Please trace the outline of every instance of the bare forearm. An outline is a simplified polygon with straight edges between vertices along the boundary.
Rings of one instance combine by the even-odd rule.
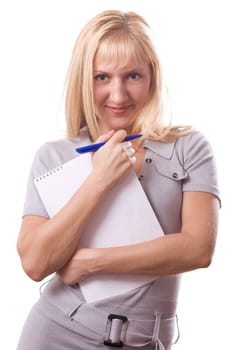
[[[101,199],[105,192],[103,188],[97,184],[93,176],[89,176],[84,183],[65,206],[52,218],[35,227],[35,229],[31,228],[30,233],[26,231],[20,236],[19,251],[23,264],[28,273],[34,280],[39,280],[52,273],[60,269],[70,258],[75,251],[84,226],[86,222]]]
[[[143,274],[159,276],[164,275],[170,275],[184,272],[199,268],[206,267],[210,264],[214,250],[216,241],[218,222],[218,213],[219,207],[217,199],[208,194],[200,193],[185,193],[183,201],[185,204],[183,210],[183,222],[181,232],[169,234],[167,234],[157,239],[142,243],[133,245],[107,248],[85,249],[78,249],[68,263],[61,272],[62,277],[66,283],[77,283],[82,278],[91,274],[96,273],[129,274]],[[195,206],[191,205],[195,202]]]
[[[64,268],[59,272],[60,276],[65,283],[70,284],[78,283],[82,279],[94,274],[108,273],[113,274],[141,274],[157,276],[176,274],[199,268],[208,266],[211,258],[212,247],[203,246],[201,249],[197,243],[193,245],[193,240],[185,233],[179,233],[168,235],[155,240],[135,245],[118,247],[90,249],[86,248],[78,249]]]
[[[166,235],[154,240],[135,245],[122,247],[96,250],[99,261],[99,271],[114,273],[138,274],[137,273],[157,275],[167,275],[180,273],[203,267],[207,267],[211,262],[212,256],[214,251],[218,227],[218,219],[219,203],[215,197],[207,193],[188,192],[183,195],[182,224],[181,232]]]
[[[206,245],[201,246],[197,241],[196,244],[190,236],[186,233],[178,233],[176,234],[170,234],[152,241],[130,246],[98,249],[94,252],[97,256],[98,271],[101,272],[121,274],[136,274],[159,275],[168,275],[180,273],[203,267],[209,266],[213,251],[213,247]]]

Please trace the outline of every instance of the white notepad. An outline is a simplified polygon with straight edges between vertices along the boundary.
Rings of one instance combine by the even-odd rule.
[[[134,171],[132,170],[118,183],[113,186],[98,206],[84,230],[79,244],[83,247],[102,247],[121,246],[139,243],[157,238],[163,235],[163,231]],[[50,217],[57,213],[71,197],[91,171],[92,166],[90,153],[78,156],[74,159],[63,164],[40,177],[36,178],[34,181],[38,191]],[[124,293],[139,287],[156,279],[156,276],[136,275],[124,275],[98,274],[90,277],[80,283],[80,287],[87,302],[91,302]]]

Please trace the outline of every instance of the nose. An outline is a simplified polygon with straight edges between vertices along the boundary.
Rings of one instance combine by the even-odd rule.
[[[110,92],[109,92],[111,103],[115,105],[122,105],[126,102],[128,98],[127,85],[125,81],[121,79],[113,79],[110,86]]]

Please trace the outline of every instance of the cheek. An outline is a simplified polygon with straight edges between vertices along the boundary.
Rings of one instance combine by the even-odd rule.
[[[150,95],[150,91],[149,86],[144,86],[139,89],[138,90],[136,95],[134,96],[137,98],[138,102],[142,103],[140,104],[145,104],[147,101]]]
[[[100,103],[105,99],[106,93],[104,89],[95,89],[94,92],[94,102],[97,106],[98,104],[99,103]]]

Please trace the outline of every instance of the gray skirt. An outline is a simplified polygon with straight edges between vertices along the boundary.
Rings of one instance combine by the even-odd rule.
[[[136,291],[132,294],[129,294],[107,299],[99,303],[95,303],[87,304],[83,298],[79,288],[65,285],[57,276],[47,285],[41,296],[32,308],[24,325],[18,345],[17,350],[90,350],[98,349],[109,350],[116,348],[121,348],[124,350],[141,349],[148,350],[170,350],[174,339],[174,333],[177,322],[177,318],[175,314],[176,303],[164,301],[157,302],[155,297],[152,305],[149,296],[146,303],[142,303],[144,294],[148,296],[148,290],[152,290],[150,285]],[[131,296],[138,294],[139,298],[138,301],[132,305],[129,300],[135,299]]]

